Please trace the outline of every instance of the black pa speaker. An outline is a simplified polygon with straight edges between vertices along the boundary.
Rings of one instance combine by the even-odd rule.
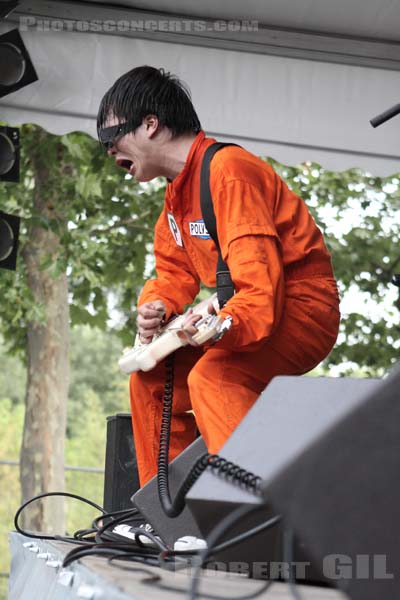
[[[282,513],[299,538],[303,540],[324,576],[344,591],[352,600],[390,600],[400,596],[400,364],[388,377],[370,390],[366,389],[361,402],[300,454],[263,485],[266,500]]]
[[[131,414],[117,414],[107,418],[107,435],[105,465],[104,494],[103,506],[107,512],[111,512],[124,509],[133,508],[130,501],[131,495],[140,488],[139,480],[132,428]]]
[[[38,76],[18,29],[14,29],[5,33],[0,36],[0,60],[1,64],[0,77],[0,98],[12,93],[38,80]]]
[[[12,270],[16,270],[19,239],[20,218],[14,215],[7,214],[1,211],[0,212],[0,268]]]
[[[241,522],[224,537],[222,541],[244,532],[281,512],[281,505],[270,503],[268,493],[268,482],[272,481],[306,449],[317,439],[322,438],[331,427],[361,403],[367,394],[378,388],[380,381],[373,379],[332,378],[316,377],[280,376],[273,379],[221,449],[220,456],[261,477],[265,488],[265,511]],[[208,469],[201,476],[187,495],[187,504],[203,537],[207,539],[214,528],[227,514],[244,504],[257,506],[261,500],[240,485],[227,480],[225,476]],[[230,571],[230,565],[240,564],[242,572],[245,568],[250,576],[260,578],[285,578],[288,573],[284,566],[283,539],[283,528],[279,527],[262,532],[248,540],[224,552],[217,560],[222,560]],[[320,569],[314,567],[307,548],[302,539],[298,539],[294,552],[294,561],[298,563],[295,574],[300,580],[325,582],[320,575]],[[295,504],[297,500],[296,491],[289,486],[285,490],[286,498]]]
[[[20,136],[19,129],[14,127],[0,126],[0,181],[15,182],[19,182],[20,174]]]

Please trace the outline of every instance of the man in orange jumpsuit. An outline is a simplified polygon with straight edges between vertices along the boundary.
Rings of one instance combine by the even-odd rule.
[[[310,370],[326,357],[336,340],[339,322],[339,299],[330,258],[322,236],[303,200],[293,193],[268,164],[240,147],[229,146],[222,149],[213,157],[210,169],[210,184],[222,256],[229,267],[236,293],[219,313],[221,321],[231,326],[215,344],[196,347],[190,337],[196,332],[196,315],[189,315],[185,326],[190,344],[176,352],[175,377],[170,449],[170,461],[195,439],[197,426],[210,453],[217,453],[272,378],[283,374],[300,375]],[[180,81],[164,71],[150,67],[138,67],[119,78],[103,98],[98,115],[98,136],[116,162],[143,183],[161,175],[168,179],[164,208],[156,224],[154,246],[157,277],[145,283],[138,304],[138,331],[142,342],[149,343],[165,318],[184,312],[185,306],[193,302],[202,284],[215,288],[217,251],[204,225],[200,204],[200,168],[205,149],[216,140],[205,137],[187,91]],[[142,485],[156,474],[165,372],[165,366],[162,362],[149,372],[138,372],[131,376],[131,409],[140,480]]]

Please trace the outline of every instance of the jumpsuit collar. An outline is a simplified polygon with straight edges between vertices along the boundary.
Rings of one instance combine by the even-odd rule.
[[[184,165],[183,168],[180,172],[175,178],[175,179],[168,183],[167,187],[168,191],[173,197],[178,195],[182,189],[188,177],[191,172],[191,168],[197,151],[205,138],[205,132],[201,130],[197,135],[194,140],[191,146]]]

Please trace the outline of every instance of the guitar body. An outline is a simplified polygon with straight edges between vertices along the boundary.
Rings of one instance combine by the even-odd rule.
[[[164,358],[176,350],[188,344],[186,337],[183,332],[183,325],[185,318],[185,313],[170,320],[153,338],[152,342],[148,344],[141,343],[138,336],[136,336],[135,345],[131,348],[124,351],[123,355],[118,363],[121,371],[127,374],[138,371],[148,371],[152,369]],[[202,315],[202,319],[196,323],[197,333],[192,336],[193,340],[201,345],[213,337],[217,331],[215,327],[217,319],[215,315],[208,314],[208,305],[212,303],[216,312],[218,312],[218,305],[217,294],[213,294],[210,298],[202,301],[193,307],[193,313]]]

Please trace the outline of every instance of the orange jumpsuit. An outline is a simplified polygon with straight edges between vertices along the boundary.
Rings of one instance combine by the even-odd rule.
[[[210,170],[210,183],[222,255],[229,267],[236,292],[220,313],[233,318],[233,325],[220,341],[208,348],[185,347],[177,352],[175,363],[175,377],[170,449],[170,461],[195,439],[197,425],[210,453],[218,451],[272,378],[282,374],[300,375],[310,370],[326,357],[336,340],[339,323],[339,298],[329,255],[320,232],[302,199],[293,193],[268,164],[240,147],[225,147],[214,155]],[[193,143],[182,171],[167,187],[164,208],[156,225],[154,244],[157,278],[146,282],[138,304],[161,299],[167,307],[167,315],[182,313],[185,306],[192,303],[202,282],[209,287],[215,287],[216,248],[204,227],[200,205],[200,171],[202,158],[207,147],[215,141],[200,132]],[[139,372],[131,376],[131,410],[140,480],[142,485],[156,474],[165,369],[162,362],[148,373]]]

